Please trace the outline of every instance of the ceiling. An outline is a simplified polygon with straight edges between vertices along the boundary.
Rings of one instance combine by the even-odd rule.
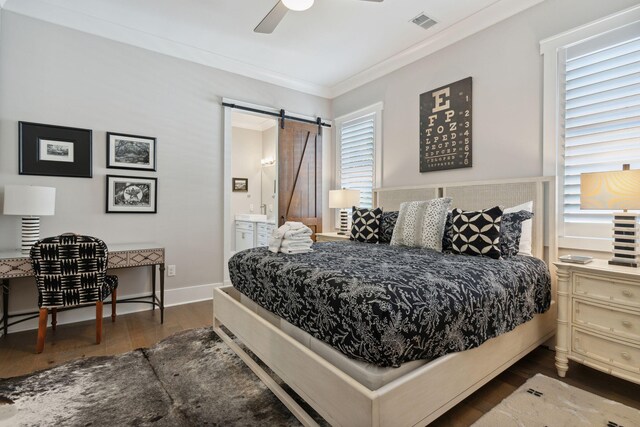
[[[316,0],[312,8],[303,12],[290,11],[272,34],[256,34],[253,29],[275,4],[278,0],[0,0],[4,9],[145,48],[320,96],[333,97],[392,71],[500,21],[544,0],[387,0],[382,3],[352,0]],[[422,12],[439,23],[426,31],[409,21]]]
[[[257,115],[242,113],[234,110],[232,113],[232,126],[245,129],[260,131],[264,131],[273,127],[277,125],[277,120],[263,115]]]

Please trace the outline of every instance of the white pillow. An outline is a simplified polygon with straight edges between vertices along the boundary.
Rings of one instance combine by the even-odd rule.
[[[448,209],[451,203],[451,198],[439,198],[426,201],[405,202],[401,204],[398,217],[391,240],[390,245],[395,246],[407,246],[433,249],[440,252],[442,251],[442,241]]]
[[[521,235],[518,255],[527,255],[532,256],[532,231],[533,221],[534,220],[530,219],[522,222],[521,227],[522,230]],[[508,208],[503,211],[503,214],[510,213],[514,213],[523,210],[530,212],[533,212],[533,200],[519,205],[514,207]]]

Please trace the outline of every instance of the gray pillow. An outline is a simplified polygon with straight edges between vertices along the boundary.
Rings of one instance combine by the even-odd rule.
[[[439,198],[426,201],[405,202],[401,204],[398,217],[391,241],[391,245],[417,247],[433,249],[440,252],[442,251],[442,241],[447,213],[451,203],[451,198]]]

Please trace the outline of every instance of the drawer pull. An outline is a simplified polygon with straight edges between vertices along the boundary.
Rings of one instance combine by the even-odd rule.
[[[623,320],[622,323],[622,325],[628,328],[632,326],[632,323],[631,322],[627,320]]]
[[[626,289],[622,291],[622,294],[626,297],[632,297],[633,295],[633,294],[630,290],[626,290]]]
[[[631,356],[628,352],[622,352],[621,355],[623,359],[628,360],[632,357]]]

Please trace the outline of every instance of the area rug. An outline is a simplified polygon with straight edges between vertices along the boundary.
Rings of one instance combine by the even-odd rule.
[[[624,427],[640,426],[640,411],[614,401],[608,400],[596,395],[569,385],[541,374],[537,374],[476,422],[472,427],[503,427],[518,426],[535,427],[539,426],[556,427],[573,426]]]
[[[149,349],[140,349],[117,356],[89,358],[71,362],[26,376],[0,380],[0,426],[267,426],[300,426],[299,422],[288,410],[236,355],[220,339],[209,327],[181,332],[168,338]]]

